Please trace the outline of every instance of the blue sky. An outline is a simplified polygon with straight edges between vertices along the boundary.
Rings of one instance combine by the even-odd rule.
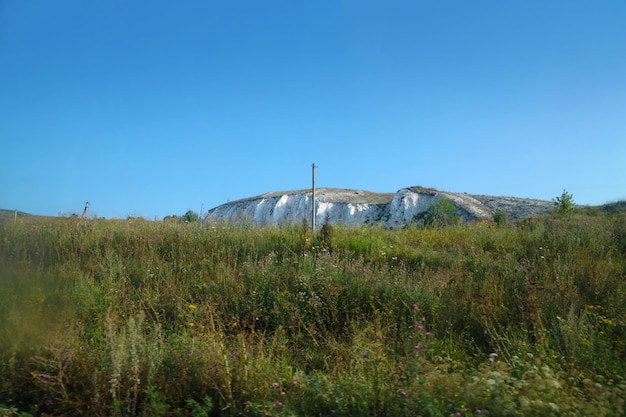
[[[143,216],[149,219],[209,209],[226,202],[271,191],[309,188],[312,162],[317,164],[317,185],[388,192],[416,184],[456,192],[552,199],[566,189],[579,204],[599,204],[626,198],[626,0],[548,0],[278,1],[0,0],[0,208],[52,215],[81,212],[85,201],[90,201],[91,213],[103,217]]]

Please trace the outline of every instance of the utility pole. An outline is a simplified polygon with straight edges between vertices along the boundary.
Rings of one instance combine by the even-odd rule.
[[[316,209],[315,188],[315,172],[316,166],[313,162],[312,167],[312,208],[311,219],[312,229],[314,233],[316,229]]]
[[[85,204],[85,206],[82,216],[83,219],[86,219],[88,214],[89,203],[88,200]]]

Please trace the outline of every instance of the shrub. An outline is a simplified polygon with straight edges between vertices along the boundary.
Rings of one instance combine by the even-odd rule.
[[[327,213],[323,224],[320,230],[319,235],[320,242],[323,247],[329,250],[333,249],[332,248],[332,241],[333,227],[330,222],[330,218],[329,213]]]
[[[499,210],[494,213],[493,220],[497,225],[502,226],[507,225],[509,221],[508,217],[506,213],[500,210]]]
[[[201,219],[199,214],[191,210],[188,210],[181,218],[183,222],[188,223],[190,223],[199,222]]]
[[[422,216],[425,226],[441,227],[453,224],[459,223],[460,218],[457,214],[458,209],[450,199],[443,198],[438,202],[432,203],[427,210]]]
[[[575,205],[573,195],[569,193],[565,190],[563,190],[563,193],[559,196],[553,199],[555,210],[558,214],[564,215],[572,213],[574,211]]]

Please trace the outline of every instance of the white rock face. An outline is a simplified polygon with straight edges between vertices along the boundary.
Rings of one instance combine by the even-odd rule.
[[[305,218],[310,221],[312,209],[312,195],[310,191],[294,191],[282,193],[269,193],[259,196],[232,202],[216,207],[207,213],[206,219],[224,221],[251,221],[260,225],[277,225],[288,222],[299,223]],[[338,200],[345,200],[340,193],[329,189],[316,190],[316,223],[322,224],[328,214],[330,223],[336,224],[340,223],[347,224],[366,224],[374,221],[378,221],[385,204],[352,203]]]
[[[265,195],[250,199],[240,200],[222,205],[209,211],[207,215],[207,219],[234,221],[251,221],[260,225],[277,225],[288,221],[297,222],[301,221],[303,217],[303,213],[310,213],[311,209],[311,196],[303,194],[284,194],[275,196]]]
[[[434,194],[434,195],[412,191],[409,187],[397,191],[389,205],[390,218],[385,223],[389,226],[396,226],[409,224],[420,214],[428,210],[430,205],[441,200],[441,196]]]
[[[472,196],[467,194],[446,192],[420,187],[407,187],[399,190],[395,193],[376,193],[360,190],[321,188],[316,190],[316,224],[323,224],[327,216],[331,224],[363,225],[370,224],[381,224],[388,227],[403,227],[413,222],[433,204],[444,198],[451,200],[457,207],[457,213],[466,221],[492,218],[496,207],[500,210],[504,207],[509,218],[516,220],[534,214],[548,211],[552,206],[551,202],[505,197]],[[310,221],[312,206],[312,194],[310,189],[284,192],[275,192],[227,203],[211,210],[207,213],[206,220],[221,221],[250,221],[260,225],[279,225],[285,223],[300,223],[305,218]],[[514,200],[516,204],[512,205],[501,204],[503,200],[509,203]]]

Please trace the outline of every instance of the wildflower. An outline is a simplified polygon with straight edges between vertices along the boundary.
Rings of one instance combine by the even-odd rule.
[[[482,414],[482,410],[478,409],[476,410],[476,414]]]
[[[368,357],[368,353],[366,352],[365,352],[362,354],[363,358],[367,358]]]
[[[299,384],[300,383],[296,380],[293,380],[292,383],[294,386]]]
[[[190,310],[196,310],[197,308],[198,307],[194,304],[189,304],[188,307]]]
[[[275,382],[272,384],[274,388],[277,388],[281,385],[277,382]]]
[[[406,396],[406,392],[404,390],[400,392],[401,397],[402,396]]]
[[[195,323],[193,322],[189,322],[187,325],[190,327],[194,327],[195,325]]]
[[[412,305],[413,309],[417,309],[418,308],[418,304],[416,303],[415,303]]]

